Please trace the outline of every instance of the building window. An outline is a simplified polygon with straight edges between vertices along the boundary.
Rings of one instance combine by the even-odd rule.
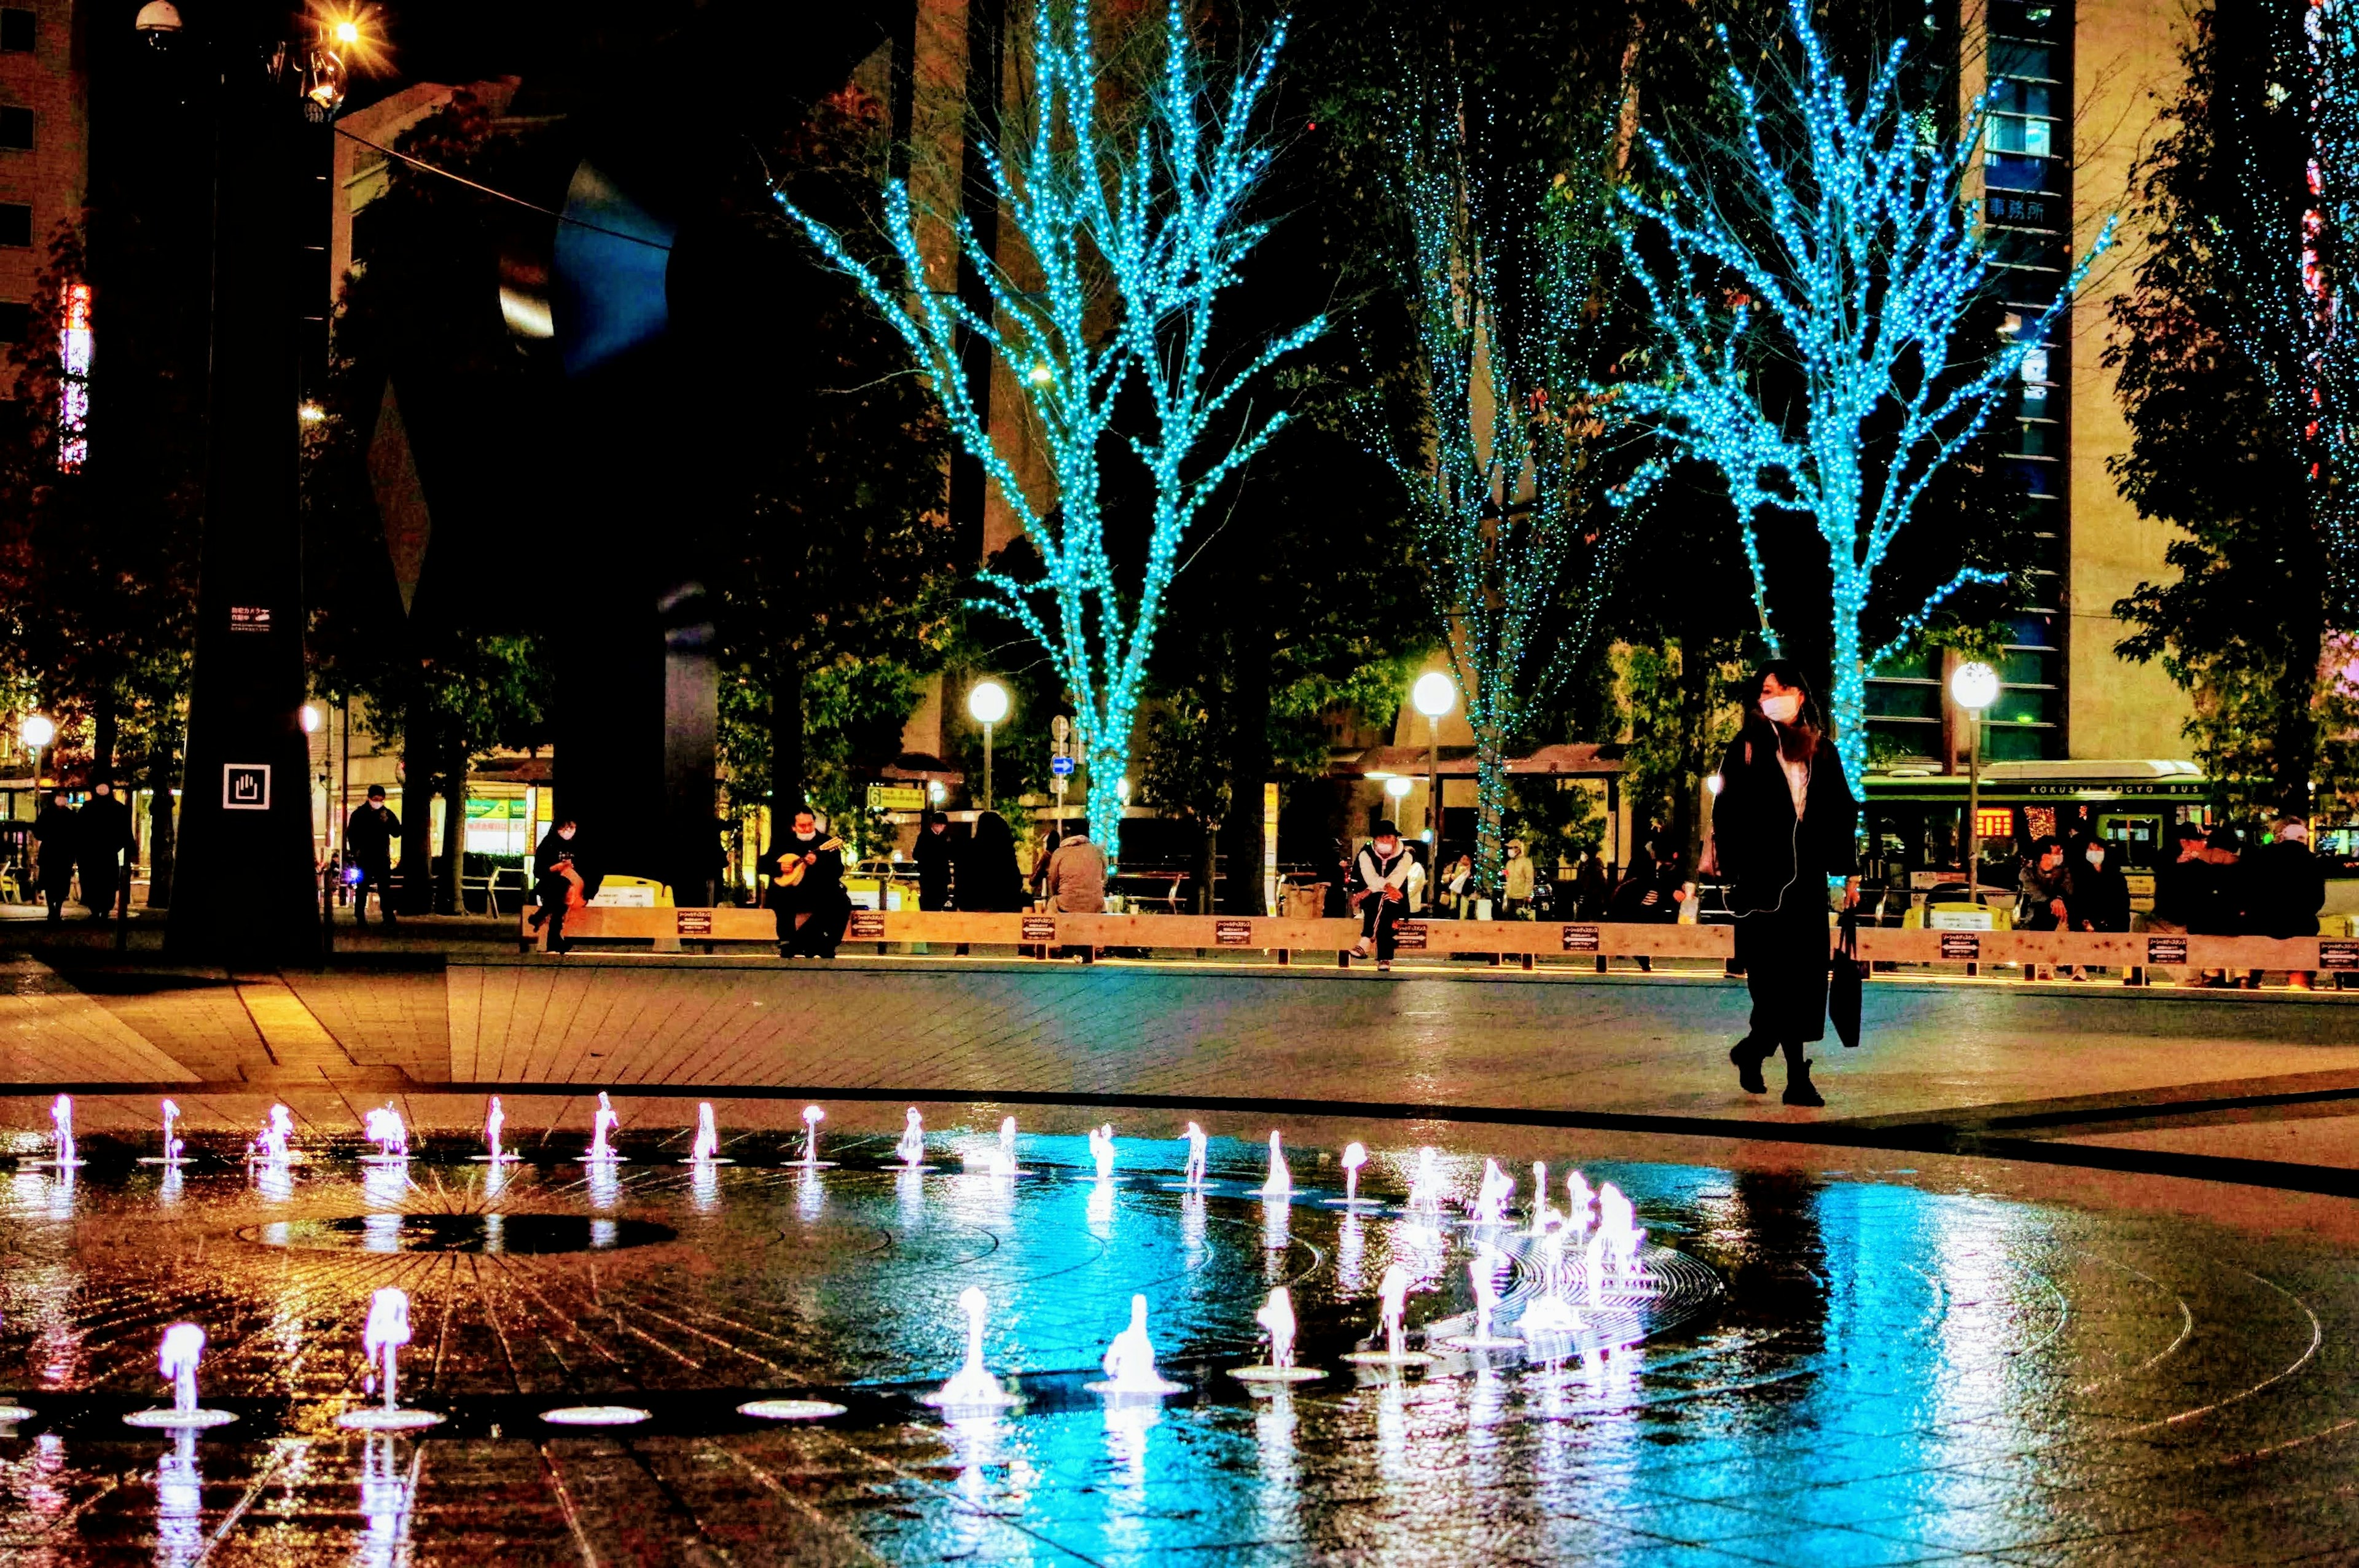
[[[29,205],[0,202],[0,248],[29,248],[32,243],[32,209]]]
[[[37,13],[29,8],[0,7],[0,53],[29,53],[35,50]]]
[[[27,108],[0,106],[0,149],[32,150],[35,145],[35,113]]]
[[[16,343],[24,341],[28,338],[31,329],[30,306],[21,302],[0,302],[0,342]]]

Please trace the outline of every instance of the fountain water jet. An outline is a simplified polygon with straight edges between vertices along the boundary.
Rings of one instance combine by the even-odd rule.
[[[158,1156],[140,1157],[138,1162],[144,1164],[159,1164],[173,1168],[183,1162],[184,1141],[175,1135],[175,1124],[181,1112],[176,1103],[168,1098],[161,1101],[160,1108],[163,1127],[162,1153]]]
[[[799,1168],[808,1171],[832,1168],[836,1162],[818,1159],[817,1133],[819,1125],[825,1118],[825,1110],[815,1105],[806,1105],[801,1114],[806,1131],[805,1146],[802,1158],[798,1163]]]
[[[1202,1189],[1207,1184],[1207,1137],[1199,1125],[1190,1121],[1186,1124],[1184,1135],[1189,1146],[1189,1152],[1183,1170],[1181,1186],[1186,1189]]]
[[[712,1106],[708,1102],[700,1102],[698,1127],[692,1144],[690,1156],[681,1162],[702,1167],[735,1162],[718,1154],[719,1141]]]
[[[1495,1160],[1486,1158],[1477,1195],[1469,1210],[1473,1220],[1477,1226],[1502,1226],[1507,1222],[1507,1211],[1516,1183],[1501,1170]]]
[[[472,1157],[475,1162],[490,1163],[495,1167],[505,1163],[517,1162],[521,1157],[511,1152],[505,1151],[502,1146],[502,1134],[506,1119],[500,1098],[495,1095],[489,1098],[485,1121],[486,1154]]]
[[[377,1145],[377,1154],[364,1158],[363,1163],[402,1162],[408,1159],[407,1133],[398,1111],[391,1101],[385,1106],[367,1110],[364,1117],[364,1138]]]
[[[602,1091],[597,1094],[597,1107],[593,1116],[593,1134],[592,1143],[583,1158],[585,1163],[602,1165],[626,1162],[611,1146],[610,1134],[619,1127],[619,1118],[613,1108],[608,1093]]]
[[[173,1380],[175,1399],[171,1409],[153,1409],[128,1413],[123,1419],[125,1424],[145,1428],[206,1428],[230,1423],[239,1419],[233,1412],[198,1408],[195,1374],[206,1342],[203,1329],[195,1324],[182,1323],[170,1325],[164,1334],[158,1351],[159,1372]]]
[[[921,1402],[951,1411],[987,1411],[1018,1402],[1014,1396],[1007,1393],[984,1365],[983,1350],[988,1308],[987,1297],[980,1288],[970,1287],[961,1293],[958,1303],[967,1320],[966,1355],[961,1368],[939,1390],[921,1397]]]
[[[922,1119],[917,1108],[913,1106],[907,1108],[905,1128],[896,1146],[896,1153],[905,1170],[923,1170],[926,1149]]]
[[[1564,1218],[1553,1209],[1549,1197],[1549,1189],[1545,1162],[1535,1162],[1533,1165],[1534,1195],[1528,1235],[1535,1237],[1542,1236]]]
[[[440,1424],[446,1418],[435,1411],[400,1409],[397,1400],[397,1355],[399,1346],[409,1343],[412,1337],[407,1292],[397,1287],[376,1288],[364,1331],[364,1350],[375,1367],[380,1356],[384,1404],[344,1411],[337,1417],[340,1427],[367,1431],[412,1430]]]
[[[264,1125],[248,1147],[247,1153],[249,1161],[273,1164],[288,1163],[294,1156],[288,1148],[292,1131],[291,1112],[285,1105],[274,1103],[268,1112]]]
[[[1158,1398],[1185,1390],[1185,1386],[1163,1379],[1157,1368],[1154,1348],[1147,1329],[1147,1303],[1145,1294],[1133,1294],[1129,1326],[1115,1337],[1102,1359],[1106,1380],[1086,1383],[1087,1390],[1114,1398]]]
[[[1470,1282],[1476,1304],[1474,1332],[1451,1337],[1444,1342],[1454,1347],[1475,1349],[1518,1347],[1523,1342],[1517,1337],[1495,1336],[1492,1325],[1498,1296],[1498,1281],[1509,1262],[1506,1254],[1488,1242],[1476,1242],[1476,1256],[1468,1261]]]
[[[1266,1181],[1258,1190],[1259,1195],[1267,1198],[1289,1197],[1293,1189],[1288,1167],[1283,1154],[1281,1134],[1274,1129],[1269,1135],[1268,1168]]]
[[[1381,1319],[1386,1346],[1384,1349],[1348,1352],[1343,1359],[1359,1364],[1397,1367],[1418,1366],[1430,1363],[1435,1358],[1428,1353],[1402,1348],[1406,1294],[1411,1279],[1408,1270],[1397,1262],[1387,1267],[1379,1285]]]
[[[61,1093],[56,1097],[50,1110],[55,1145],[54,1159],[37,1162],[60,1169],[70,1169],[85,1163],[79,1158],[72,1129],[72,1103],[71,1096]]]
[[[1293,1346],[1297,1325],[1287,1287],[1281,1286],[1272,1288],[1263,1307],[1256,1311],[1256,1319],[1270,1338],[1270,1357],[1267,1363],[1230,1368],[1231,1376],[1249,1383],[1288,1383],[1323,1379],[1324,1370],[1295,1366]]]
[[[1419,1152],[1419,1164],[1411,1184],[1408,1206],[1412,1212],[1438,1217],[1441,1202],[1440,1181],[1437,1166],[1437,1151],[1430,1147],[1421,1147]]]
[[[1375,1201],[1358,1198],[1356,1189],[1359,1172],[1367,1161],[1366,1150],[1361,1142],[1352,1141],[1347,1144],[1338,1160],[1345,1174],[1346,1190],[1343,1198],[1324,1200],[1330,1205],[1350,1208],[1363,1206],[1375,1206]]]
[[[1100,1182],[1109,1182],[1113,1176],[1115,1155],[1111,1123],[1089,1130],[1088,1143],[1094,1167],[1094,1179]]]
[[[1021,1173],[1016,1158],[1016,1126],[1015,1117],[1007,1116],[1000,1123],[996,1143],[979,1151],[970,1148],[962,1152],[962,1159],[966,1171],[996,1177],[1013,1177]]]

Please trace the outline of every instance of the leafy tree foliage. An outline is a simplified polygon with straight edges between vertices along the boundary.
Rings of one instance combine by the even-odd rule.
[[[2130,290],[2115,299],[2105,363],[2116,373],[2132,432],[2131,449],[2111,463],[2123,492],[2146,516],[2169,519],[2182,532],[2165,553],[2176,579],[2145,583],[2114,608],[2134,628],[2118,646],[2131,659],[2158,660],[2195,702],[2186,732],[2226,803],[2238,809],[2298,811],[2359,799],[2359,697],[2341,677],[2321,681],[2321,667],[2348,657],[2331,635],[2311,482],[2300,436],[2279,416],[2268,373],[2241,344],[2247,272],[2231,253],[2247,241],[2226,226],[2251,217],[2242,116],[2267,96],[2273,43],[2256,18],[2205,10],[2193,17],[2183,90],[2163,111],[2166,131],[2139,167],[2136,222],[2147,242]]]

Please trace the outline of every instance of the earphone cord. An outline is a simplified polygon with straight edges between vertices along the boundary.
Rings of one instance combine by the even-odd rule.
[[[1797,812],[1789,838],[1789,875],[1778,892],[1777,902],[1767,908],[1745,912],[1734,917],[1740,920],[1753,914],[1767,913],[1781,913],[1784,895],[1799,878],[1799,833],[1800,815]],[[1774,733],[1779,729],[1775,719],[1767,719],[1766,713],[1764,719],[1771,724]],[[1810,765],[1814,773],[1815,759],[1813,755]]]

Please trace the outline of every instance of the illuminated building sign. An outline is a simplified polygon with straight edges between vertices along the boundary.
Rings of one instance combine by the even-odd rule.
[[[79,471],[88,456],[89,378],[92,358],[92,289],[88,283],[67,282],[61,289],[60,365],[58,463],[60,471]]]

